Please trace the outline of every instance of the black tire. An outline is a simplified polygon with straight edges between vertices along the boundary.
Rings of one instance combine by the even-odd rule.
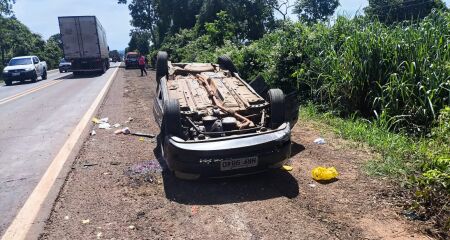
[[[32,84],[33,83],[37,82],[37,77],[38,79],[37,73],[35,72],[31,79]]]
[[[10,80],[5,80],[5,85],[7,86],[11,86],[12,85],[12,81]]]
[[[168,75],[168,53],[163,51],[161,51],[157,54],[156,69],[156,76],[158,84],[160,83],[161,78]]]
[[[45,68],[44,71],[41,77],[42,77],[42,80],[46,80],[47,78],[47,71]]]
[[[102,74],[106,73],[107,69],[107,64],[105,62],[102,64],[102,68],[101,72]]]
[[[270,89],[268,92],[268,97],[270,105],[270,122],[271,128],[277,128],[282,124],[285,122],[285,96],[282,90],[278,89]]]
[[[64,71],[60,69],[59,72],[61,73],[65,72]]]
[[[172,99],[170,99],[165,102],[164,109],[163,123],[164,127],[164,131],[165,135],[171,135],[179,137],[181,137],[182,130],[181,121],[181,113],[179,104],[178,100]]]
[[[233,73],[238,73],[238,71],[234,64],[229,56],[225,55],[218,57],[218,63],[220,67],[221,68],[229,71]]]

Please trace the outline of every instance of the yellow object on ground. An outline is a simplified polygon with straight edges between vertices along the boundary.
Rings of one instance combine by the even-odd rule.
[[[98,124],[100,123],[100,120],[98,118],[94,117],[92,120],[93,123]]]
[[[138,141],[144,142],[146,140],[142,137],[138,139],[140,140]]]
[[[339,174],[335,168],[333,167],[328,168],[322,167],[318,167],[312,170],[312,178],[317,181],[321,181],[322,180],[324,181],[331,180],[337,177]]]
[[[283,170],[288,171],[292,171],[293,169],[293,167],[292,166],[284,165],[280,168]]]

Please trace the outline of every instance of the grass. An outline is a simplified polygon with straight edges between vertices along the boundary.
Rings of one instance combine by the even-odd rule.
[[[426,137],[416,137],[402,133],[393,133],[388,123],[381,118],[371,122],[360,118],[341,118],[329,113],[322,113],[318,111],[316,106],[311,103],[301,108],[300,117],[305,121],[311,121],[324,124],[340,137],[365,144],[378,153],[382,157],[366,162],[365,169],[369,175],[387,177],[405,187],[410,194],[404,197],[410,199],[405,201],[405,207],[421,219],[431,220],[437,230],[434,236],[443,239],[448,239],[450,231],[450,149],[448,133],[450,123],[449,119],[450,113],[450,108],[446,108],[442,111],[438,127],[433,128],[433,133]]]
[[[381,158],[369,161],[366,166],[367,172],[371,175],[395,177],[405,177],[411,174],[420,167],[422,155],[416,150],[420,144],[405,135],[391,132],[383,126],[378,125],[361,119],[351,119],[347,120],[340,118],[328,113],[319,113],[314,105],[310,104],[302,107],[300,115],[302,119],[316,121],[330,125],[333,132],[342,138],[364,143],[381,155]]]

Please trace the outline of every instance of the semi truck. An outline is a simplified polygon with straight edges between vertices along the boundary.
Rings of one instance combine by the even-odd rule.
[[[106,33],[98,19],[94,16],[66,16],[58,18],[65,59],[71,63],[70,71],[75,75],[85,72],[98,72],[105,73],[110,66],[109,59],[109,48],[107,42]]]

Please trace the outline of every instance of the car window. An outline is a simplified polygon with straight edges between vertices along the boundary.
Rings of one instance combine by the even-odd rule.
[[[38,62],[40,62],[40,59],[37,57],[35,57],[35,60]]]
[[[130,59],[137,59],[138,57],[139,56],[135,54],[134,54],[127,55],[127,58]]]
[[[9,63],[9,66],[26,65],[32,64],[31,58],[22,58],[20,59],[11,59]]]

